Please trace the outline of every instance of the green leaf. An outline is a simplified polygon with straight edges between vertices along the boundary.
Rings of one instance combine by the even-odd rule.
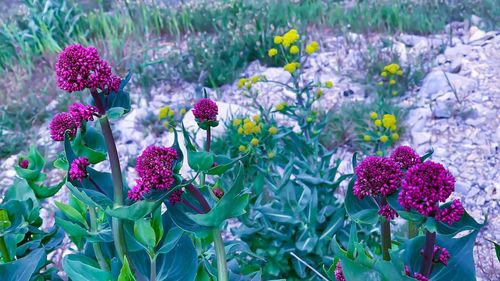
[[[56,205],[67,218],[73,222],[80,223],[88,228],[89,227],[87,222],[84,216],[74,208],[72,206],[61,203],[56,201],[55,203]]]
[[[378,205],[372,197],[366,197],[361,200],[355,196],[353,192],[353,188],[356,177],[354,176],[349,183],[345,199],[345,208],[347,213],[356,223],[363,224],[369,224],[373,225],[377,223],[379,219],[378,212]]]
[[[90,163],[96,164],[105,160],[106,158],[105,145],[103,136],[99,133],[93,128],[89,126],[85,134],[85,141],[82,135],[82,130],[78,129],[76,136],[72,142],[72,146],[74,153],[80,157],[87,157]]]
[[[82,202],[90,207],[100,208],[104,210],[107,207],[113,206],[111,200],[101,193],[96,191],[92,190],[81,189],[81,191],[74,186],[74,185],[67,181],[66,185],[73,195]]]
[[[154,230],[155,234],[156,241],[155,245],[157,245],[163,237],[164,231],[162,219],[161,206],[154,211],[153,211],[152,215],[152,219],[151,224]]]
[[[0,209],[0,233],[2,233],[12,225],[10,219],[9,219],[7,211],[3,209]]]
[[[68,276],[71,280],[76,281],[105,281],[112,280],[110,273],[100,269],[98,263],[94,260],[86,256],[78,254],[71,254],[64,257],[62,265],[64,270]]]
[[[423,225],[426,230],[433,233],[436,232],[436,222],[434,218],[432,217],[427,217]]]
[[[241,161],[238,168],[237,176],[232,187],[225,194],[209,212],[205,214],[188,214],[189,217],[199,225],[211,227],[219,227],[222,222],[226,219],[239,216],[245,213],[245,208],[248,203],[249,195],[244,188],[243,183],[243,172]]]
[[[37,184],[36,182],[28,181],[28,184],[35,194],[37,198],[42,199],[48,198],[51,197],[57,193],[63,187],[66,182],[67,178],[65,177],[64,177],[61,182],[60,182],[56,185],[52,186],[48,186],[44,184]]]
[[[134,281],[136,280],[130,268],[128,261],[126,257],[124,257],[124,262],[122,268],[121,267],[120,273],[118,277],[118,281]]]
[[[107,115],[110,120],[117,120],[127,113],[127,111],[125,108],[121,107],[116,107],[112,108],[107,111]]]
[[[150,220],[143,218],[142,219],[136,220],[134,224],[134,235],[138,242],[140,242],[147,249],[152,250],[154,247],[156,243],[155,233],[150,221]]]
[[[182,236],[184,232],[183,230],[177,227],[172,227],[168,232],[165,238],[161,247],[157,251],[157,255],[160,254],[165,254],[169,252],[175,247]]]
[[[500,263],[500,245],[494,242],[492,242],[494,245],[497,258]]]
[[[421,161],[423,162],[429,158],[431,157],[434,152],[435,151],[431,148],[426,154],[420,157]]]
[[[221,175],[233,167],[234,164],[248,156],[248,154],[245,155],[235,159],[232,159],[228,157],[221,155],[216,155],[214,159],[214,164],[216,164],[217,165],[208,169],[207,174],[212,175]]]
[[[214,154],[211,152],[200,151],[200,152],[193,151],[187,150],[188,163],[190,167],[190,168],[198,172],[201,171],[207,171],[211,168],[212,168],[214,161]]]
[[[77,238],[79,238],[87,236],[87,230],[78,225],[60,218],[59,217],[55,217],[55,224],[60,227],[70,236]]]
[[[38,272],[43,265],[46,260],[46,255],[43,249],[39,248],[34,250],[26,256],[23,257],[11,262],[7,263],[0,263],[0,280],[18,281],[22,281],[31,280],[31,277]]]
[[[129,206],[124,206],[112,209],[110,207],[106,208],[106,212],[108,215],[122,219],[135,221],[140,219],[152,212],[162,204],[162,200],[149,201],[147,200],[141,200]],[[167,197],[168,193],[166,192],[162,197],[162,199]]]
[[[27,180],[35,181],[40,179],[41,172],[45,164],[45,160],[38,150],[37,150],[35,146],[31,146],[28,155],[19,157],[22,159],[26,159],[30,162],[28,168],[24,169],[16,165],[14,167],[18,176]]]

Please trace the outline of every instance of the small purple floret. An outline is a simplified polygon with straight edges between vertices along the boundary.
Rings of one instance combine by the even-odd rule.
[[[447,224],[451,225],[455,222],[460,220],[461,216],[463,215],[465,211],[460,201],[461,200],[455,199],[451,204],[451,205],[444,209],[439,209],[436,214],[435,219],[438,221],[446,222]]]
[[[76,180],[80,182],[85,178],[88,177],[87,167],[90,165],[88,158],[84,157],[81,157],[77,158],[71,163],[69,172],[69,176],[71,180]]]
[[[368,156],[356,167],[355,171],[357,178],[353,190],[354,194],[361,199],[366,196],[386,196],[392,194],[396,189],[400,187],[403,175],[403,174],[399,166],[392,160],[388,158],[377,156]]]
[[[63,141],[65,133],[66,131],[70,137],[75,137],[77,129],[77,124],[73,117],[70,113],[63,112],[55,115],[51,121],[49,125],[51,138],[55,141]]]
[[[217,120],[218,108],[216,103],[210,99],[206,98],[202,98],[195,104],[193,110],[192,109],[193,114],[198,122],[212,121],[216,121]]]
[[[399,146],[391,153],[390,158],[394,161],[399,164],[401,168],[406,170],[411,167],[422,162],[420,157],[411,147],[407,146]]]

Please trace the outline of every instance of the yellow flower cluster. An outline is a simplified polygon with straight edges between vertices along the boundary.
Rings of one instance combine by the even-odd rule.
[[[397,119],[395,115],[391,114],[384,114],[380,120],[379,116],[380,115],[373,111],[369,113],[370,120],[373,120],[373,124],[376,126],[378,133],[374,132],[364,134],[362,137],[363,141],[368,142],[372,141],[372,136],[376,136],[380,142],[385,143],[389,141],[389,136],[394,141],[399,140],[399,134],[396,132],[398,128],[397,125]]]
[[[395,74],[401,77],[403,73],[399,65],[397,64],[392,63],[392,64],[387,65],[384,67],[384,71],[381,73],[383,73],[386,72],[385,75],[381,74],[383,77],[387,76],[387,72],[394,76]]]
[[[277,44],[282,44],[283,46],[288,48],[289,47],[296,42],[297,42],[300,37],[296,29],[292,29],[287,32],[284,35],[280,36],[279,35],[274,37],[274,43]]]
[[[237,84],[238,88],[242,88],[245,87],[248,89],[250,89],[253,84],[255,84],[260,81],[264,81],[265,80],[265,76],[261,75],[262,76],[253,76],[249,78],[241,78],[239,79]]]
[[[169,106],[165,106],[161,108],[160,109],[158,115],[158,116],[160,120],[165,119],[168,117],[173,117],[175,113]]]
[[[333,87],[333,82],[331,81],[326,81],[325,83],[325,87],[330,89],[331,88]]]
[[[284,70],[290,73],[291,74],[293,74],[299,67],[300,69],[301,64],[297,62],[292,62],[290,63],[289,63],[284,66]]]
[[[272,57],[278,54],[278,50],[276,48],[272,48],[268,50],[268,56],[271,57]]]
[[[383,125],[386,129],[391,129],[391,131],[395,131],[397,129],[396,122],[397,121],[395,115],[389,114],[384,114],[382,121]]]
[[[314,53],[319,50],[319,46],[318,42],[314,41],[313,41],[307,45],[305,49],[307,54],[311,54]]]
[[[260,122],[260,115],[256,115],[252,117],[253,121],[249,118],[244,119],[243,121],[240,119],[234,119],[233,122],[233,126],[238,127],[238,133],[241,134],[247,135],[260,133],[263,126],[263,124],[258,122]],[[243,123],[242,127],[240,125]]]

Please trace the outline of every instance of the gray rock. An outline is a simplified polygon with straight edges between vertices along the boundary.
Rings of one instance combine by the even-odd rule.
[[[456,46],[446,48],[444,54],[446,58],[453,61],[454,60],[465,56],[471,52],[471,47],[467,45],[461,44],[454,45]]]
[[[445,73],[441,70],[437,69],[428,74],[424,79],[423,84],[420,90],[421,94],[434,100],[437,94],[449,91],[456,91],[460,94],[464,95],[469,93],[475,90],[478,86],[476,80],[452,73]]]
[[[433,116],[436,118],[449,118],[452,116],[453,110],[453,103],[448,101],[445,101],[441,102],[436,102],[433,108]]]

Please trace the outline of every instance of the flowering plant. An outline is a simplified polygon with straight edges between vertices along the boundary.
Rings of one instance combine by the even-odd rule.
[[[227,265],[226,251],[220,230],[226,219],[243,214],[249,197],[239,177],[227,185],[220,184],[224,174],[235,166],[236,174],[241,175],[240,161],[210,152],[211,128],[218,125],[218,108],[215,102],[207,98],[201,99],[195,104],[192,111],[200,128],[206,131],[205,148],[194,147],[186,130],[182,130],[187,154],[180,149],[175,125],[167,127],[176,137],[171,147],[150,145],[137,157],[135,168],[138,178],[130,188],[124,178],[110,122],[128,113],[131,109],[129,94],[123,90],[131,76],[121,79],[112,73],[109,64],[100,58],[96,48],[72,45],[63,50],[58,57],[56,68],[58,86],[69,93],[88,90],[92,98],[89,104],[73,104],[64,112],[56,114],[50,123],[50,136],[54,141],[63,143],[64,151],[53,164],[65,174],[56,186],[45,186],[47,176],[43,171],[45,158],[33,147],[28,155],[20,157],[16,170],[21,180],[12,187],[0,206],[0,248],[2,256],[1,268],[7,268],[6,274],[19,280],[57,275],[55,267],[47,267],[46,256],[60,244],[65,232],[76,247],[71,254],[65,255],[62,265],[65,273],[72,280],[193,280],[197,278],[215,278],[227,281],[232,270]],[[38,229],[42,221],[38,217],[39,201],[52,196],[65,185],[71,193],[69,204],[55,202],[61,214],[56,216],[54,228],[47,233]],[[179,174],[185,158],[192,172],[188,178]],[[95,169],[95,165],[108,159],[111,173]],[[163,108],[158,119],[174,118],[173,109]],[[38,263],[30,274],[22,268]],[[24,237],[25,242],[11,243]]]

